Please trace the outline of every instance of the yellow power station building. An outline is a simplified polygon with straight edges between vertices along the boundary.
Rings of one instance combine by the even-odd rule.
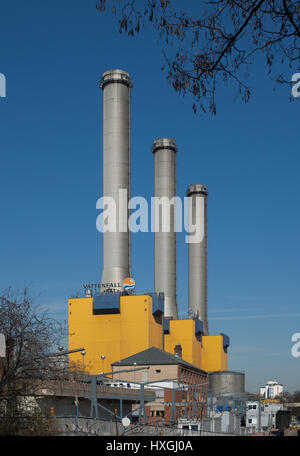
[[[154,347],[161,349],[173,354],[176,346],[181,345],[182,358],[186,361],[205,371],[222,371],[227,370],[227,349],[229,345],[229,337],[223,334],[217,335],[203,335],[203,325],[199,319],[190,319],[176,320],[164,318],[164,294],[126,295],[108,292],[96,294],[92,297],[75,298],[69,299],[68,307],[69,327],[69,350],[84,347],[85,355],[73,352],[70,356],[70,361],[77,363],[80,368],[91,374],[97,374],[111,371],[111,364],[149,348]]]

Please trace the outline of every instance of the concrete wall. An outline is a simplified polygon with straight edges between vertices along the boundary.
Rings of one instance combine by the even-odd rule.
[[[178,365],[151,365],[150,369],[118,374],[114,374],[112,378],[120,378],[126,381],[131,382],[138,381],[136,382],[149,381],[159,381],[163,379],[176,379],[178,375]],[[119,367],[117,366],[113,366],[112,370],[117,371],[121,369],[130,369],[144,367],[139,365],[134,366],[130,365],[131,366],[123,366]],[[147,372],[147,380],[145,380],[145,375]]]
[[[77,416],[77,409],[74,403],[74,398],[70,397],[63,397],[47,396],[49,397],[37,398],[36,401],[38,407],[47,414],[51,415],[51,408],[53,408],[54,416],[60,417]],[[111,420],[114,416],[115,408],[117,411],[117,415],[120,415],[120,402],[117,400],[100,400],[99,404],[112,412],[112,414],[100,407],[98,409],[99,418]],[[79,398],[78,412],[80,417],[90,417],[91,402],[87,399]],[[123,416],[127,415],[131,410],[132,402],[127,401],[123,401]]]
[[[63,436],[107,436],[122,435],[125,430],[121,423],[116,423],[111,420],[94,419],[78,418],[55,418],[55,422],[57,426],[60,430],[59,434]]]
[[[213,420],[209,419],[204,420],[200,431],[196,431],[183,429],[179,429],[177,426],[173,427],[164,427],[162,423],[157,423],[154,426],[132,425],[125,429],[120,422],[116,425],[113,421],[66,418],[60,418],[55,420],[57,424],[61,429],[61,435],[71,436],[82,435],[114,436],[118,434],[120,436],[124,435],[129,436],[212,436],[220,436],[241,435],[242,433],[226,433],[214,431],[212,429],[214,425]]]

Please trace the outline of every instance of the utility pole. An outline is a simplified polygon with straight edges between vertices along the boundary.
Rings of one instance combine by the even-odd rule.
[[[104,375],[104,361],[106,357],[104,357],[106,356],[102,354],[101,356],[102,364],[102,375]]]
[[[75,396],[75,401],[74,401],[76,408],[76,415],[77,419],[79,416],[79,393],[76,393]]]
[[[258,404],[258,433],[262,432],[261,431],[261,400],[259,397]]]
[[[118,436],[118,432],[117,419],[117,409],[114,409],[115,415],[115,422],[116,432],[116,436]]]

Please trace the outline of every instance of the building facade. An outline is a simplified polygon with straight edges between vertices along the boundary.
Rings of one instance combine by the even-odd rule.
[[[261,403],[258,401],[248,401],[246,405],[247,406],[246,417],[246,427],[248,433],[265,432],[271,429],[276,427],[276,414],[279,410],[283,410],[284,408],[283,404],[267,402]]]
[[[278,396],[281,396],[283,393],[283,386],[277,382],[275,381],[268,381],[265,386],[260,388],[260,396],[266,399],[273,399]]]

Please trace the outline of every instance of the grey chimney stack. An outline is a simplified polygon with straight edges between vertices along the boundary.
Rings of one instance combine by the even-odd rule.
[[[189,232],[192,225],[197,225],[197,228],[202,231],[203,237],[198,243],[189,243],[188,250],[189,254],[188,265],[188,275],[189,317],[197,317],[203,322],[204,328],[204,334],[208,335],[207,304],[207,197],[208,193],[206,188],[204,185],[197,184],[188,186],[187,196],[190,198],[189,211]],[[196,211],[197,200],[199,202],[197,207],[201,210]]]
[[[154,224],[158,223],[158,229],[154,235],[154,285],[156,293],[164,292],[165,298],[165,317],[178,318],[178,313],[176,297],[176,242],[175,219],[175,213],[174,206],[170,205],[170,230],[167,232],[163,232],[162,225],[162,211],[160,211],[159,224],[154,213]],[[155,140],[152,149],[154,156],[154,197],[159,198],[167,197],[169,201],[176,196],[176,159],[177,147],[175,141],[169,138],[160,138]]]
[[[132,86],[129,74],[123,70],[116,69],[103,72],[100,88],[103,90],[103,196],[107,197],[111,197],[115,200],[117,216],[117,228],[116,232],[103,232],[103,263],[102,284],[109,283],[118,284],[121,286],[116,288],[122,290],[122,283],[124,279],[130,275],[130,234],[128,228],[128,203],[130,196],[130,93]],[[119,192],[120,188],[128,192],[123,194],[123,203],[119,197]]]

